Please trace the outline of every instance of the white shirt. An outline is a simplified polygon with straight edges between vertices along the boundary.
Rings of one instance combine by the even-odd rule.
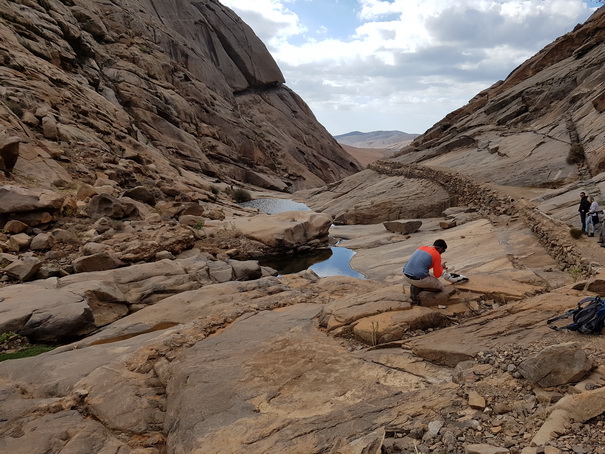
[[[589,211],[590,214],[593,214],[598,212],[599,210],[599,206],[597,202],[595,201],[594,200],[591,204]]]

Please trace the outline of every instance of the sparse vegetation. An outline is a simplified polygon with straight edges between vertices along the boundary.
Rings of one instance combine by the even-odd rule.
[[[18,359],[37,355],[56,348],[54,346],[44,345],[30,345],[26,338],[12,331],[8,331],[0,334],[0,362],[11,359]],[[9,349],[10,353],[1,353]]]
[[[217,186],[213,185],[212,185],[210,189],[211,189],[212,194],[217,195],[219,194],[220,190]]]
[[[569,164],[578,164],[584,162],[585,158],[583,147],[579,144],[572,144],[569,151],[566,161]]]
[[[570,234],[574,239],[578,239],[582,236],[583,232],[582,230],[574,227],[569,229]]]
[[[47,345],[33,345],[21,351],[10,353],[0,354],[0,362],[7,360],[13,359],[17,359],[35,356],[52,350],[56,347]]]
[[[568,272],[571,276],[574,282],[576,282],[584,277],[584,273],[583,269],[579,266],[570,266],[567,270]]]
[[[378,344],[378,330],[379,326],[378,322],[371,322],[372,336],[371,344],[374,346]]]
[[[233,200],[239,203],[243,202],[247,202],[253,199],[249,191],[246,190],[241,188],[235,188],[230,194]]]
[[[6,342],[7,341],[19,335],[17,335],[17,334],[12,331],[8,331],[1,334],[0,335],[0,343]]]

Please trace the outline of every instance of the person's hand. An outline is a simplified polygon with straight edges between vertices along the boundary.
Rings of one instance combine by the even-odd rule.
[[[448,269],[447,264],[447,262],[442,262],[442,267],[445,271],[446,270]]]

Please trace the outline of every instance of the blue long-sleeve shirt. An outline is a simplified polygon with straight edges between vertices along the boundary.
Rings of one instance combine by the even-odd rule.
[[[418,278],[424,278],[429,275],[429,271],[432,267],[434,276],[438,278],[443,274],[441,256],[434,246],[420,246],[413,254],[403,268],[403,273]]]

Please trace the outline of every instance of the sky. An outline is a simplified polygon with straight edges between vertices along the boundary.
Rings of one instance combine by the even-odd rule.
[[[218,0],[238,14],[254,31],[265,44],[283,73],[288,87],[295,91],[310,107],[320,123],[334,136],[354,131],[368,132],[397,130],[409,133],[423,133],[449,113],[464,105],[479,92],[504,79],[518,66],[545,46],[586,20],[604,2],[579,0]]]

